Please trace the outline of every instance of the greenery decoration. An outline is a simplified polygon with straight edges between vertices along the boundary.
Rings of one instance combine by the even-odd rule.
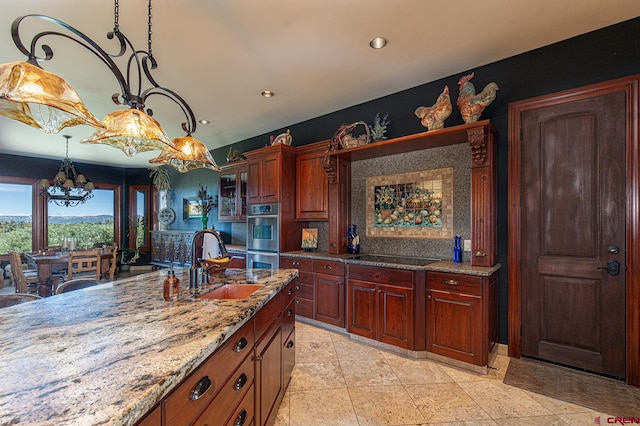
[[[380,113],[378,112],[375,117],[373,126],[370,126],[372,139],[373,142],[382,140],[387,139],[385,135],[387,130],[387,126],[390,124],[390,120],[388,118],[389,113],[386,113],[383,119],[380,119]]]
[[[149,176],[152,180],[153,184],[158,191],[166,191],[170,190],[171,186],[170,179],[170,174],[167,169],[160,166],[156,167],[152,167],[147,169],[150,171]]]

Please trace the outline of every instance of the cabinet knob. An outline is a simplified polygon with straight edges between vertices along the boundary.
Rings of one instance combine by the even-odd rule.
[[[294,289],[290,288],[287,293],[288,295],[292,295],[293,294],[293,290]]]
[[[377,292],[380,293],[383,291],[380,289],[378,289]]]
[[[297,284],[295,287],[296,290],[300,290],[300,288]]]
[[[293,341],[289,341],[286,346],[287,349],[289,349],[293,348],[294,344],[294,342]]]
[[[479,257],[486,257],[486,253],[479,251],[478,251],[474,253],[474,256]]]
[[[296,299],[295,302],[295,304],[299,304],[300,302],[300,301]]]
[[[234,348],[234,352],[239,352],[241,351],[247,346],[248,342],[246,338],[245,337],[241,337],[243,338],[239,339]]]
[[[299,266],[299,262],[297,261],[293,261],[292,264],[294,266]]]
[[[208,376],[204,376],[194,387],[190,394],[190,400],[194,401],[200,399],[207,391],[211,386],[212,383]]]
[[[428,294],[430,295],[427,295],[427,300],[432,300],[432,295]]]
[[[293,315],[293,309],[289,309],[287,312],[287,316],[290,317]]]
[[[243,426],[247,418],[247,413],[246,409],[243,409],[238,415],[235,420],[234,426]]]
[[[370,292],[375,292],[376,290],[377,289],[374,288],[370,289]]]
[[[264,356],[260,355],[255,358],[257,362],[258,361],[262,361],[263,359],[263,357]]]
[[[248,379],[248,378],[245,373],[242,373],[239,377],[234,385],[234,390],[239,390],[247,383]]]
[[[332,268],[333,267],[329,264],[327,264],[323,267],[326,269],[331,270]]]

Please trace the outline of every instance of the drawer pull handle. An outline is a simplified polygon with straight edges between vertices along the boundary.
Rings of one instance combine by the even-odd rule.
[[[294,266],[298,266],[299,264],[299,262],[297,261],[293,261],[292,264]]]
[[[296,299],[295,302],[297,304],[301,303],[300,302],[300,301]]]
[[[247,412],[244,408],[236,418],[234,426],[243,426],[247,418]]]
[[[292,295],[293,293],[293,288],[290,288],[288,291],[288,295]]]
[[[370,292],[375,292],[376,290],[377,289],[374,288],[370,289]]]
[[[486,257],[486,253],[479,251],[478,251],[474,253],[474,256],[479,257]]]
[[[295,287],[296,290],[300,290],[300,288],[297,284]]]
[[[256,361],[261,361],[263,360],[263,356],[261,355],[260,355],[256,357]]]
[[[190,395],[190,400],[195,401],[201,398],[210,388],[212,383],[208,376],[205,376],[196,384],[192,391]]]
[[[289,309],[287,312],[287,316],[290,317],[293,315],[293,309]]]
[[[328,264],[327,264],[323,267],[326,269],[330,270],[332,269],[332,265]]]
[[[427,300],[432,300],[432,295],[428,294],[430,295],[427,295]]]
[[[247,383],[248,379],[246,375],[243,372],[237,380],[234,386],[234,390],[239,390]]]
[[[239,339],[234,348],[234,352],[236,352],[236,353],[241,351],[247,346],[248,342],[246,338],[245,337],[241,337],[243,338]]]
[[[459,281],[451,279],[447,279],[449,280],[444,280],[444,283],[448,285],[452,285],[455,286],[459,285]]]
[[[289,349],[293,348],[294,344],[294,342],[290,340],[287,344],[286,347],[288,349]]]

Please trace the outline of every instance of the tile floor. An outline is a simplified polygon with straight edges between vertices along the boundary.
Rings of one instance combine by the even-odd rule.
[[[435,424],[458,425],[593,425],[599,415],[606,424],[607,414],[505,385],[502,381],[509,361],[508,357],[498,355],[488,376],[477,374],[432,361],[410,359],[361,343],[350,340],[347,336],[297,321],[296,326],[297,359],[290,383],[278,413],[276,426],[349,425],[428,425]]]

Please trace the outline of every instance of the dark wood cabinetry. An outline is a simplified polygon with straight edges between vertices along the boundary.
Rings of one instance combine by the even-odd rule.
[[[480,366],[487,366],[489,352],[497,340],[497,284],[498,276],[496,272],[489,276],[479,276],[434,272],[427,272],[427,300],[426,313],[427,351]]]
[[[141,420],[138,424],[147,426],[156,425],[261,425],[272,424],[289,382],[295,362],[295,279],[256,313],[255,317],[248,321],[224,343],[201,365]]]
[[[229,253],[230,257],[231,255],[231,260],[228,266],[228,268],[239,268],[243,269],[246,268],[246,256],[244,253],[230,252]]]
[[[330,260],[281,257],[280,263],[281,268],[299,269],[299,275],[296,286],[296,314],[302,316],[339,327],[345,327],[345,278],[345,267],[343,262]]]
[[[289,146],[281,145],[275,145],[245,153],[247,160],[248,177],[247,192],[247,204],[270,203],[286,202],[291,199],[291,209],[295,198],[295,167],[296,149]]]
[[[220,185],[218,216],[219,221],[242,222],[246,220],[247,206],[247,161],[240,161],[240,162],[229,164],[221,167],[220,177],[219,181]]]
[[[347,292],[347,331],[356,334],[396,346],[408,349],[414,349],[414,325],[415,321],[414,308],[414,271],[356,265],[349,265],[348,269]]]
[[[322,161],[328,146],[329,140],[303,146],[298,148],[298,155],[296,161],[296,218],[306,220],[328,220],[329,215],[328,186],[328,180],[323,168]]]

